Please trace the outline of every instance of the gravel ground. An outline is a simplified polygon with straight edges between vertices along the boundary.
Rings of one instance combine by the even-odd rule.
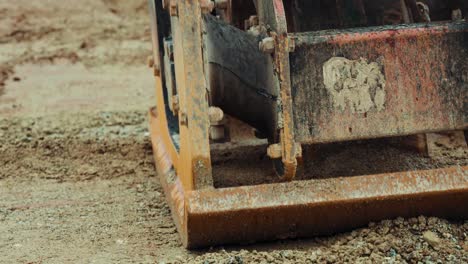
[[[199,251],[187,251],[182,247],[156,174],[148,135],[146,111],[154,102],[152,73],[142,65],[150,51],[149,29],[147,24],[146,1],[103,0],[61,1],[35,1],[18,0],[0,2],[0,263],[277,263],[468,263],[468,222],[453,222],[432,217],[400,218],[371,224],[367,227],[330,237],[283,241],[241,246],[217,247]],[[440,156],[431,159],[392,147],[377,151],[385,144],[358,144],[322,146],[325,156],[305,166],[321,166],[328,176],[338,175],[351,166],[357,175],[364,171],[374,173],[381,169],[392,170],[395,164],[404,168],[424,168],[468,164],[467,148],[443,149]],[[234,155],[213,159],[222,175],[238,174],[239,166],[258,165],[232,159]],[[366,155],[370,165],[360,166],[358,155]],[[220,185],[237,185],[219,177],[216,182]],[[383,162],[391,157],[397,157],[394,162]],[[343,160],[351,160],[344,165],[336,166]]]

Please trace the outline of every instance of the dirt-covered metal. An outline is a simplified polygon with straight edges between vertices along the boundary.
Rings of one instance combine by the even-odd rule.
[[[466,218],[468,214],[465,204],[468,199],[468,167],[457,167],[426,171],[402,172],[318,180],[294,181],[302,155],[301,143],[318,143],[422,133],[429,131],[464,129],[468,127],[466,100],[467,92],[468,25],[466,21],[306,32],[299,32],[302,28],[342,25],[344,29],[357,24],[370,24],[366,1],[356,1],[351,15],[360,15],[349,20],[346,12],[336,12],[337,21],[324,25],[316,21],[298,21],[289,15],[301,13],[293,4],[304,4],[301,8],[310,7],[309,2],[280,0],[236,1],[205,1],[179,0],[165,1],[165,10],[161,1],[149,0],[152,17],[153,51],[153,65],[159,65],[160,74],[156,76],[157,106],[150,111],[151,136],[157,169],[184,245],[191,248],[213,245],[328,234],[367,224],[380,219],[424,214],[454,218]],[[215,188],[213,184],[210,151],[210,125],[218,125],[224,114],[237,118],[261,132],[269,141],[268,153],[279,176],[290,182],[229,188]],[[244,30],[244,21],[253,15],[259,20]],[[348,0],[340,0],[335,7],[338,11]],[[172,50],[163,49],[164,43],[171,43]]]

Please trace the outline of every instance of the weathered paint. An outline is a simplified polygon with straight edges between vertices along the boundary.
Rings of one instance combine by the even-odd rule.
[[[202,16],[199,1],[177,1],[178,16],[171,16],[171,30],[173,39],[176,82],[179,104],[179,117],[180,147],[178,159],[178,163],[175,167],[178,174],[184,176],[180,179],[186,190],[210,187],[212,183],[210,154],[209,143],[209,126],[207,92],[207,83],[205,77],[204,67],[199,67],[203,64],[202,33]]]
[[[385,89],[385,78],[383,74],[383,67],[376,62],[368,63],[365,59],[361,58],[357,60],[351,60],[341,57],[333,57],[323,64],[323,80],[325,87],[333,102],[333,107],[337,110],[345,112],[348,108],[351,113],[365,113],[373,109],[381,112],[384,108],[386,94]]]
[[[295,51],[290,54],[295,133],[297,141],[303,143],[334,142],[339,141],[420,133],[424,132],[463,129],[468,126],[468,109],[466,105],[468,86],[468,22],[458,23],[438,23],[427,25],[418,25],[315,32],[290,35],[296,42]],[[381,65],[385,81],[385,101],[383,105],[377,105],[375,100],[379,89],[372,90],[372,96],[375,107],[370,107],[367,112],[365,107],[348,107],[344,110],[335,108],[333,98],[323,81],[323,65],[333,57],[343,57],[350,60],[365,60],[370,63],[374,62]]]
[[[191,192],[187,194],[187,205],[189,240],[188,247],[198,247],[228,243],[251,242],[330,234],[366,225],[370,221],[375,221],[400,217],[412,217],[420,215],[430,215],[450,218],[465,219],[468,215],[468,211],[465,205],[468,198],[468,180],[467,167],[455,167],[448,169],[361,176],[253,186]]]
[[[165,118],[164,112],[158,112],[158,108],[154,108],[149,111],[151,142],[152,142],[153,154],[156,166],[160,179],[162,185],[171,209],[172,215],[179,233],[180,233],[183,241],[187,244],[187,239],[185,235],[187,233],[187,229],[185,209],[185,189],[181,181],[181,177],[177,175],[174,169],[175,160],[177,161],[171,153],[174,149],[170,138],[167,124]]]
[[[297,145],[294,138],[294,125],[291,92],[290,67],[289,62],[289,50],[290,40],[287,34],[287,24],[283,2],[282,0],[275,0],[271,1],[265,0],[258,1],[259,9],[259,17],[260,23],[267,25],[272,31],[271,35],[275,40],[275,48],[274,57],[275,67],[280,85],[279,97],[280,105],[278,121],[279,125],[279,131],[278,135],[275,139],[275,143],[280,142],[282,149],[282,158],[276,165],[278,174],[287,180],[291,180],[296,176],[297,162]]]

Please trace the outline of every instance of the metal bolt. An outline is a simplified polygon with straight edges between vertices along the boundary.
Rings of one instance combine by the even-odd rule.
[[[210,0],[200,0],[200,6],[203,14],[208,14],[212,12],[214,10],[215,6],[215,2],[214,2]]]
[[[169,6],[169,10],[170,16],[178,16],[177,4],[177,0],[169,0],[170,2]]]
[[[180,125],[185,126],[189,125],[188,124],[188,118],[186,113],[182,112],[181,112],[179,116],[180,124]]]
[[[250,28],[258,25],[259,23],[258,16],[250,16],[249,19],[244,20],[244,28],[245,30],[249,30]]]
[[[209,112],[208,110],[209,115],[209,119],[211,124],[216,124],[222,121],[224,116],[224,114],[222,110],[220,108],[216,107],[209,107]]]
[[[282,147],[279,142],[278,144],[273,144],[268,146],[267,151],[267,155],[272,159],[277,159],[282,157]],[[302,156],[302,148],[300,144],[299,143],[295,143],[295,147],[294,149],[296,158],[301,158]]]
[[[174,115],[177,115],[179,111],[179,100],[177,95],[173,95],[172,97],[171,104],[171,109]]]
[[[452,20],[454,21],[458,21],[463,19],[462,11],[459,9],[455,9],[457,10],[453,10],[452,13]]]
[[[430,11],[429,6],[422,2],[417,2],[416,5],[417,6],[422,17],[424,22],[431,22],[430,13]],[[405,23],[407,23],[406,20]],[[409,18],[408,21],[409,23]]]
[[[267,149],[267,155],[272,159],[277,159],[282,157],[282,148],[280,144],[271,144],[273,145],[269,145]]]
[[[259,24],[259,21],[258,16],[252,15],[254,16],[250,16],[248,20],[249,22],[250,27],[255,26]]]
[[[147,59],[147,64],[149,68],[153,67],[154,65],[154,59],[152,55],[150,56],[148,56]]]
[[[262,52],[267,53],[273,53],[275,49],[275,42],[273,38],[271,37],[267,37],[260,41],[259,46],[259,48]]]

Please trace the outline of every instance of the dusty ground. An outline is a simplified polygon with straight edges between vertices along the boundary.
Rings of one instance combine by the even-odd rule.
[[[143,66],[150,49],[145,1],[104,0],[60,1],[17,1],[0,1],[0,263],[155,263],[333,263],[337,262],[360,263],[468,263],[468,222],[450,222],[442,219],[421,217],[371,223],[368,227],[332,237],[279,242],[238,247],[214,248],[203,251],[187,251],[181,246],[154,168],[146,121],[146,109],[154,103],[151,72]],[[468,163],[466,149],[456,149],[433,159],[415,155],[389,146],[382,151],[382,142],[372,144],[335,145],[322,147],[325,155],[305,167],[320,168],[321,175],[339,175],[346,171],[356,174],[384,170],[427,168]],[[229,154],[214,160],[218,170],[223,166],[223,175],[239,175],[239,165],[270,169],[261,151],[250,154],[258,160],[231,161],[236,155]],[[227,186],[237,184],[217,176],[217,184]],[[370,160],[365,167],[356,156]],[[344,165],[340,160],[350,160]]]

